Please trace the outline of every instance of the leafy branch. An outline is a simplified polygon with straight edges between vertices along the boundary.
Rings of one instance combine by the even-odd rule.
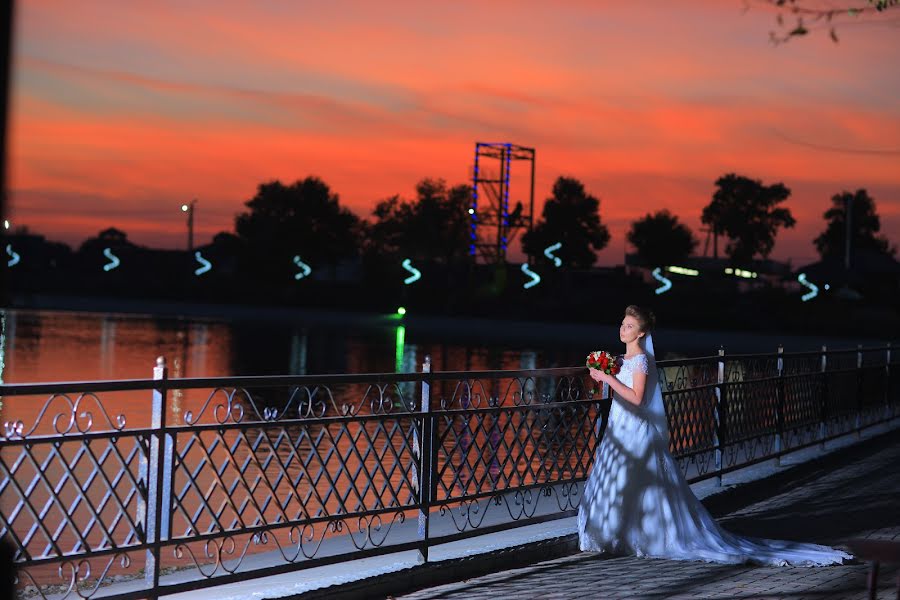
[[[758,0],[764,4],[777,10],[776,19],[778,31],[770,31],[770,41],[776,45],[784,43],[794,38],[806,36],[817,26],[827,27],[832,41],[838,44],[837,24],[840,20],[849,18],[856,19],[866,15],[875,15],[900,7],[900,0],[849,0],[843,7],[829,6],[816,6],[814,0]]]

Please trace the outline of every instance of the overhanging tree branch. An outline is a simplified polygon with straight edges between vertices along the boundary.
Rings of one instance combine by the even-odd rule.
[[[848,0],[840,6],[819,3],[814,0],[757,0],[755,4],[761,4],[776,9],[777,31],[770,31],[770,39],[773,44],[782,44],[794,38],[807,35],[814,29],[826,27],[833,42],[838,43],[837,28],[841,20],[858,19],[867,15],[877,15],[900,7],[900,0]]]

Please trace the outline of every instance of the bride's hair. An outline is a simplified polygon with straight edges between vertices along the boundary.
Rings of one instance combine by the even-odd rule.
[[[625,310],[625,316],[631,316],[637,320],[640,325],[642,332],[649,333],[655,326],[656,319],[654,314],[651,310],[635,305],[629,305]]]

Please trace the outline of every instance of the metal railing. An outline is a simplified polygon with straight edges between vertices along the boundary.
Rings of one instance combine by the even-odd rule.
[[[15,546],[21,590],[41,595],[120,598],[153,597],[387,553],[415,551],[428,561],[430,548],[451,541],[573,515],[612,401],[593,396],[584,367],[512,371],[432,372],[427,359],[421,373],[353,375],[169,379],[162,359],[149,380],[1,385],[0,395],[17,416],[0,435],[0,535]],[[713,477],[900,417],[900,389],[896,347],[840,351],[717,356],[657,363],[671,428],[670,446],[690,482]]]

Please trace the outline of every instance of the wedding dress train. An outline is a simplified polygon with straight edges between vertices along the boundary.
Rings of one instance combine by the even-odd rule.
[[[642,404],[637,407],[620,398],[613,400],[606,429],[584,488],[578,515],[579,542],[582,551],[602,551],[650,557],[684,560],[698,560],[719,563],[812,566],[840,563],[852,556],[823,545],[737,536],[722,529],[693,493],[668,449],[668,428],[656,374],[652,340],[648,334],[642,347],[646,353],[624,360],[617,379],[631,388],[635,368],[649,374]]]

